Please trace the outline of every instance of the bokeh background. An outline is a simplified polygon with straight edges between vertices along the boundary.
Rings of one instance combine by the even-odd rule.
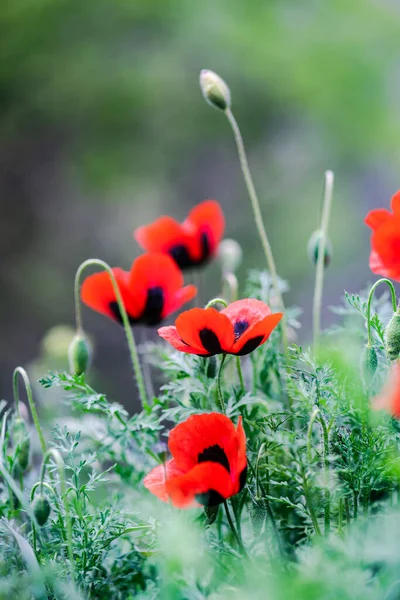
[[[303,307],[301,341],[308,340],[314,272],[305,252],[309,234],[318,226],[324,170],[334,169],[336,180],[330,235],[334,246],[334,257],[326,276],[325,305],[338,304],[344,289],[356,291],[374,278],[368,269],[369,235],[362,221],[369,208],[388,205],[391,196],[400,186],[400,6],[397,0],[204,0],[200,2],[166,0],[3,0],[0,6],[0,394],[10,395],[12,370],[17,364],[46,363],[42,340],[55,324],[74,325],[73,277],[79,263],[92,255],[128,269],[139,250],[131,235],[133,228],[166,213],[182,220],[190,208],[205,198],[218,198],[227,214],[226,234],[239,240],[246,253],[239,275],[243,278],[249,267],[263,267],[263,256],[258,242],[231,132],[223,115],[205,104],[198,88],[198,74],[202,68],[213,69],[226,79],[231,88],[234,112],[241,127],[280,274],[291,283],[287,302]],[[122,328],[85,309],[84,322],[96,346],[94,377],[97,386],[115,399],[128,404],[134,392]],[[205,299],[219,291],[217,264],[205,270],[203,294]],[[326,307],[323,321],[329,324],[334,317]]]

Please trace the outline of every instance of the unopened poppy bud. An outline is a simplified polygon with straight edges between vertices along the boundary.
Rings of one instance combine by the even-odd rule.
[[[318,261],[319,249],[322,238],[322,234],[321,230],[315,230],[312,234],[309,240],[307,248],[307,252],[310,260],[315,266]],[[333,248],[331,242],[327,236],[325,240],[324,261],[324,268],[328,267],[331,262],[332,257],[333,253]]]
[[[218,257],[221,263],[223,273],[235,273],[237,269],[240,265],[242,263],[243,253],[242,249],[238,242],[234,239],[226,238],[220,244],[218,250]]]
[[[16,417],[13,426],[13,443],[16,450],[16,461],[14,465],[15,472],[20,471],[24,472],[27,468],[29,464],[30,454],[30,440],[29,433],[24,420],[19,417]]]
[[[80,375],[86,372],[90,364],[92,353],[91,344],[83,332],[78,332],[71,341],[68,351],[69,358],[70,372],[77,375]]]
[[[49,501],[46,496],[42,495],[43,494],[38,494],[35,498],[33,504],[33,512],[36,519],[39,525],[42,526],[46,523],[49,517],[51,511],[51,507]]]
[[[218,109],[225,110],[231,106],[231,96],[229,88],[223,79],[214,72],[209,70],[202,70],[200,74],[200,85],[203,96],[208,103]]]
[[[363,352],[361,359],[361,372],[362,378],[365,384],[369,385],[371,382],[377,369],[378,363],[378,359],[376,351],[374,347],[367,344]]]
[[[385,334],[385,347],[387,355],[390,360],[395,360],[399,357],[400,353],[400,314],[398,309],[392,317],[386,329]]]

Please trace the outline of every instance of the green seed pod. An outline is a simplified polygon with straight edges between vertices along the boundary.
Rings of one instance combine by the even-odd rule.
[[[89,369],[92,353],[91,344],[83,332],[78,332],[71,341],[68,351],[70,370],[71,373],[78,375],[85,373]]]
[[[365,385],[370,385],[377,369],[378,363],[378,357],[374,346],[366,345],[362,354],[361,359],[361,374]]]
[[[49,517],[51,510],[51,506],[46,496],[42,495],[43,494],[38,494],[35,498],[33,504],[33,512],[36,519],[39,525],[42,526],[46,523]]]
[[[322,237],[322,233],[321,230],[317,230],[312,233],[307,246],[307,252],[310,260],[312,264],[316,265],[318,261],[319,248]],[[332,257],[333,253],[333,248],[331,242],[327,236],[325,241],[324,262],[324,267],[327,268],[331,262]]]
[[[231,106],[231,97],[229,88],[223,79],[214,72],[209,70],[202,70],[200,74],[200,87],[205,100],[212,106],[221,110],[225,110]]]
[[[398,311],[394,313],[386,329],[385,334],[385,347],[387,356],[391,360],[395,360],[399,357],[400,351],[400,314]]]

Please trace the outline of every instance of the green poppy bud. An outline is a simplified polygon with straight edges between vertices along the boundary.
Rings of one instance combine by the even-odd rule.
[[[231,106],[231,99],[230,90],[225,81],[214,72],[209,70],[202,70],[200,74],[200,87],[205,100],[214,107],[221,110],[225,110]]]
[[[83,332],[78,332],[74,337],[71,342],[68,350],[70,370],[71,373],[78,375],[85,373],[88,369],[90,364],[92,353],[91,344]]]
[[[15,472],[24,472],[27,468],[29,464],[30,454],[30,439],[28,430],[24,420],[17,416],[14,421],[12,436],[13,444],[15,448],[16,460],[14,467]]]
[[[265,507],[259,504],[252,503],[249,508],[250,520],[252,529],[255,536],[259,536],[262,530],[264,523],[266,519],[267,511]]]
[[[309,240],[307,248],[307,252],[310,260],[315,266],[318,262],[319,248],[322,237],[322,233],[321,230],[315,230],[312,234]],[[324,268],[328,267],[331,262],[332,257],[333,253],[333,248],[331,242],[327,236],[325,240],[324,261]]]
[[[398,310],[396,313],[394,313],[386,329],[385,334],[385,347],[387,355],[390,360],[395,360],[399,357],[400,351],[400,314]]]
[[[378,359],[376,351],[374,347],[369,345],[366,345],[362,354],[361,359],[361,372],[362,378],[365,384],[369,385],[371,382],[377,369],[378,363]]]
[[[218,256],[224,273],[235,273],[237,269],[242,262],[243,256],[243,252],[241,247],[237,241],[233,239],[227,238],[222,240],[219,246],[218,251]]]
[[[39,493],[35,498],[33,504],[33,512],[36,519],[39,525],[42,526],[46,523],[49,517],[51,510],[51,506],[47,497]]]

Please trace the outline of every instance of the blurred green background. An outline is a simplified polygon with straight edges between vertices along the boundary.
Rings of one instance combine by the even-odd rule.
[[[0,4],[0,333],[0,388],[4,397],[10,393],[12,368],[37,358],[43,336],[56,323],[73,324],[73,277],[79,263],[92,255],[128,269],[139,249],[131,236],[132,229],[166,212],[182,220],[191,207],[208,197],[219,199],[227,215],[226,235],[237,239],[246,251],[240,274],[242,278],[249,267],[263,267],[263,257],[255,230],[231,132],[223,115],[205,104],[197,84],[201,68],[216,70],[231,86],[234,112],[241,127],[280,274],[291,282],[291,291],[287,300],[304,308],[302,340],[308,340],[314,272],[305,254],[308,237],[318,224],[324,170],[334,169],[336,181],[331,229],[335,257],[327,273],[325,305],[337,304],[344,289],[355,291],[374,278],[368,268],[369,234],[362,221],[369,208],[388,205],[391,196],[400,186],[400,4],[394,0],[203,0],[199,2],[160,0],[3,0]],[[126,404],[133,388],[122,328],[85,309],[84,321],[96,344],[95,364],[102,389]],[[203,300],[219,292],[218,268],[216,263],[205,270]],[[325,309],[324,320],[328,324],[334,318]]]

